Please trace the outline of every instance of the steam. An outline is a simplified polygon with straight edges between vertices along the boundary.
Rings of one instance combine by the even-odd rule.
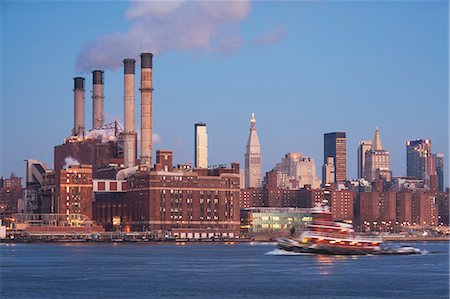
[[[116,141],[117,139],[117,137],[116,137],[111,129],[97,129],[89,132],[85,138],[87,139],[91,139],[100,140],[102,144],[103,143],[106,143],[110,141]]]
[[[159,134],[155,133],[153,133],[152,136],[152,140],[154,144],[159,143],[161,142],[161,138]]]
[[[142,52],[151,52],[156,55],[170,50],[175,51],[189,51],[194,50],[228,52],[238,49],[242,43],[242,39],[238,31],[238,26],[248,15],[250,11],[250,0],[230,1],[174,0],[176,1],[132,1],[126,13],[126,18],[132,23],[126,32],[111,33],[85,44],[76,61],[76,69],[86,72],[93,68],[108,69],[116,69],[121,67],[122,60],[126,57],[135,57]]]
[[[64,163],[63,169],[66,169],[70,167],[68,166],[80,165],[80,162],[72,157],[73,156],[69,156],[65,158],[64,161],[65,165]]]

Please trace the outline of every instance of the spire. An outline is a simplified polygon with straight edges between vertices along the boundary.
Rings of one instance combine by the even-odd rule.
[[[251,120],[251,127],[254,128],[256,123],[256,119],[255,118],[254,113],[252,113]]]
[[[372,150],[383,150],[382,144],[379,135],[379,131],[377,126],[375,132],[375,133],[372,144],[371,149]]]

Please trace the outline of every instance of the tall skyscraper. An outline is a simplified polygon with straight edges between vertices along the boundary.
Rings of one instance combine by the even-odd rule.
[[[436,169],[435,158],[432,153],[432,145],[431,140],[427,139],[419,139],[421,140],[407,141],[406,143],[407,165],[407,176],[423,180],[429,179],[430,175],[436,175]]]
[[[372,145],[372,141],[361,141],[358,146],[357,155],[357,163],[358,163],[357,167],[358,174],[358,178],[363,178],[364,174],[365,160],[365,153],[371,149]]]
[[[391,181],[390,162],[389,152],[383,148],[379,135],[379,131],[377,127],[375,133],[370,150],[365,153],[365,159],[364,172],[363,177],[371,183],[377,179],[383,179],[387,181]]]
[[[259,140],[256,129],[256,120],[253,112],[252,114],[251,121],[251,125],[250,129],[249,136],[246,148],[245,161],[245,188],[260,187],[262,183],[262,159]]]
[[[328,157],[333,157],[334,161],[335,169],[335,182],[337,183],[342,182],[346,180],[346,132],[334,132],[330,133],[324,134],[324,163],[322,163],[327,165]]]
[[[435,155],[436,171],[438,178],[438,188],[439,192],[444,192],[444,154],[442,153],[436,153]]]
[[[196,123],[195,126],[195,168],[207,168],[208,166],[208,146],[207,133],[206,124],[204,123]]]

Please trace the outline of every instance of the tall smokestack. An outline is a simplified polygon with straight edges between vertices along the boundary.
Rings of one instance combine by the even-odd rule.
[[[75,77],[74,80],[74,121],[73,136],[84,137],[85,121],[85,78],[81,77]]]
[[[134,94],[135,88],[135,59],[126,59],[123,61],[124,65],[124,164],[125,168],[132,167],[134,166],[136,158],[136,144],[135,121],[135,115],[134,117],[135,109],[135,98]]]
[[[140,55],[141,59],[141,80],[140,84],[141,98],[141,165],[151,166],[152,154],[152,90],[153,92],[152,83],[152,61],[153,53],[143,53]]]
[[[103,70],[95,70],[92,72],[93,76],[93,97],[92,95],[93,103],[93,107],[92,114],[93,112],[92,128],[95,129],[101,128],[103,125],[103,89],[104,85],[103,80]]]

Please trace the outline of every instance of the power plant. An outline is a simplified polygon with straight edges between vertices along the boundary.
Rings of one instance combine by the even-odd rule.
[[[169,150],[157,150],[155,164],[152,158],[152,147],[153,53],[140,53],[140,64],[140,159],[137,158],[138,149],[137,134],[135,127],[135,81],[136,59],[128,58],[123,60],[124,77],[123,86],[124,128],[119,127],[118,122],[104,124],[103,112],[104,100],[104,70],[92,70],[92,130],[86,132],[85,123],[85,79],[81,77],[74,78],[74,128],[71,136],[65,139],[63,144],[54,147],[54,170],[45,170],[43,183],[37,187],[41,189],[41,213],[50,213],[55,210],[62,214],[85,213],[88,218],[94,220],[108,230],[114,230],[135,231],[169,232],[173,235],[184,238],[190,236],[200,238],[220,237],[233,238],[239,234],[239,200],[240,184],[239,163],[232,163],[230,168],[223,167],[207,168],[207,144],[206,125],[202,124],[203,130],[198,143],[200,156],[195,158],[197,162],[194,168],[189,164],[173,165],[173,152]]]

